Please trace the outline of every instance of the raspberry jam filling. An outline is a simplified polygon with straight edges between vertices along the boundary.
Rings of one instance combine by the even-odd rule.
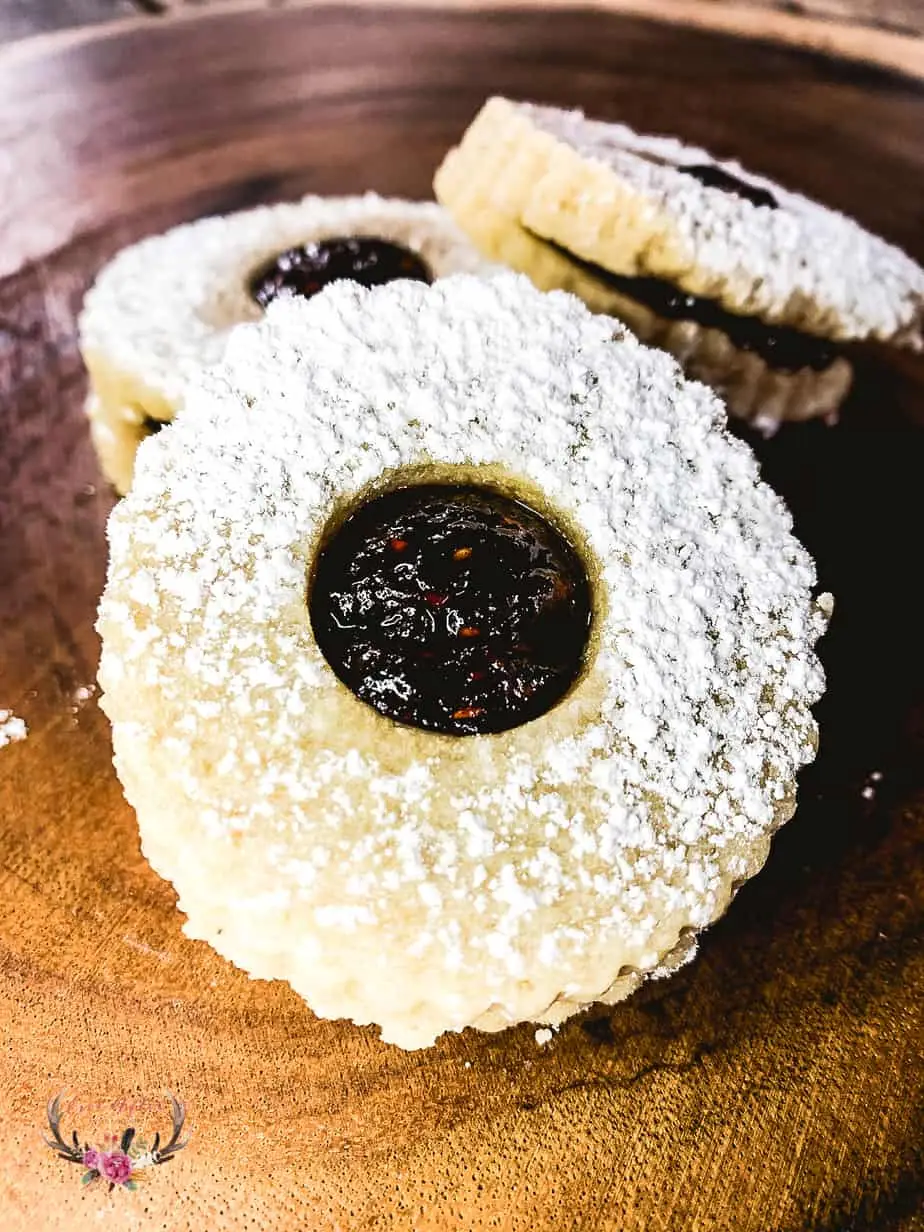
[[[754,352],[773,370],[785,372],[795,372],[805,368],[822,372],[837,359],[841,352],[837,344],[788,326],[766,324],[757,318],[730,313],[715,301],[691,294],[669,283],[652,278],[610,275],[594,266],[594,273],[605,278],[618,290],[654,311],[660,317],[671,320],[690,321],[703,328],[721,330],[738,350]]]
[[[762,187],[748,183],[736,177],[714,164],[678,166],[678,170],[694,178],[705,186],[715,188],[747,200],[756,206],[763,206],[773,209],[778,208],[778,203],[772,193]]]
[[[402,488],[370,500],[344,522],[320,553],[310,599],[312,624],[319,647],[338,677],[364,702],[400,723],[454,735],[500,732],[527,722],[548,711],[569,689],[582,667],[591,620],[590,586],[577,552],[549,523],[525,505],[484,488],[428,485]]]
[[[342,237],[313,242],[281,252],[252,276],[249,288],[251,296],[259,306],[265,308],[279,295],[311,297],[333,282],[349,278],[365,287],[379,286],[402,278],[431,283],[433,273],[418,254],[400,244],[372,237]]]
[[[838,344],[787,326],[766,324],[759,319],[729,312],[716,301],[689,293],[666,281],[650,277],[618,275],[587,261],[549,241],[542,240],[594,279],[649,309],[664,320],[690,321],[700,327],[722,331],[737,350],[755,353],[774,371],[792,373],[807,368],[820,373],[831,366],[843,352]]]

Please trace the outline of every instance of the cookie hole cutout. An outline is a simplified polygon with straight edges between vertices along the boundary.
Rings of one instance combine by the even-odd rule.
[[[374,237],[353,237],[347,236],[314,241],[282,251],[257,269],[250,279],[248,288],[251,298],[263,309],[280,296],[311,298],[333,282],[348,279],[368,288],[404,279],[431,283],[433,276],[429,266],[417,252],[396,242]]]
[[[531,505],[485,484],[434,482],[394,486],[356,505],[328,531],[319,548],[309,589],[309,613],[317,645],[337,677],[363,702],[397,723],[455,737],[501,732],[523,725],[548,712],[569,693],[584,669],[593,617],[592,589],[581,555],[567,537]]]

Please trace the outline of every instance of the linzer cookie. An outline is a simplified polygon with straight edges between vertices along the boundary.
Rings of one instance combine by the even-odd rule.
[[[307,197],[299,202],[255,209],[185,225],[126,248],[107,265],[88,294],[80,320],[80,345],[92,382],[87,408],[91,431],[104,472],[121,493],[130,485],[135,453],[140,441],[174,418],[187,374],[220,359],[231,328],[243,322],[259,319],[268,304],[279,295],[309,296],[336,279],[351,278],[369,287],[400,278],[428,281],[449,273],[481,271],[486,265],[449,217],[436,204],[383,199],[371,194],[352,198]]]
[[[191,384],[175,426],[143,443],[131,492],[110,517],[110,571],[100,609],[102,705],[112,721],[117,771],[136,810],[145,856],[177,889],[189,936],[204,940],[255,977],[286,979],[319,1015],[381,1025],[383,1039],[411,1049],[468,1026],[492,1031],[522,1021],[556,1024],[592,1001],[615,1002],[693,955],[695,933],[721,915],[738,885],[763,865],[773,831],[793,813],[797,770],[814,756],[817,730],[810,709],[824,686],[814,647],[831,609],[780,499],[760,479],[752,452],[727,434],[721,404],[705,386],[685,380],[675,362],[567,293],[543,294],[515,274],[399,282],[369,290],[341,281],[311,300],[281,299],[231,336],[224,362]]]
[[[669,351],[682,365],[687,376],[710,385],[721,396],[731,414],[769,432],[781,422],[835,415],[852,384],[852,366],[837,344],[782,326],[766,326],[761,322],[727,313],[712,301],[697,298],[664,281],[621,276],[580,260],[524,229],[518,222],[495,211],[489,201],[476,202],[469,196],[458,205],[457,216],[465,231],[485,255],[529,276],[536,286],[544,290],[564,289],[579,296],[592,311],[608,313],[628,325],[642,341]]]
[[[648,339],[675,353],[690,374],[708,381],[727,397],[733,413],[767,422],[834,412],[850,385],[850,366],[837,344],[868,339],[920,348],[924,318],[924,271],[906,255],[845,217],[748,171],[669,138],[639,136],[624,126],[591,121],[580,114],[495,98],[489,101],[436,173],[435,194],[485,252],[526,272],[543,288],[564,287],[582,295],[591,306],[615,313]]]

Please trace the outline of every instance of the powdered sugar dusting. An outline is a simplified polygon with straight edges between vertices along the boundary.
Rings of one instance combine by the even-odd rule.
[[[704,387],[684,381],[676,364],[564,294],[541,295],[524,279],[508,274],[489,281],[461,276],[427,287],[403,282],[369,292],[341,283],[309,302],[274,303],[263,322],[235,333],[224,365],[189,390],[186,412],[171,430],[142,444],[135,486],[110,519],[111,566],[100,610],[102,705],[113,721],[117,762],[150,860],[177,885],[190,930],[259,976],[285,976],[319,1013],[378,1021],[386,1038],[414,1047],[448,1028],[554,1015],[601,995],[622,968],[654,970],[684,930],[705,926],[725,907],[733,884],[761,865],[771,829],[791,811],[794,772],[815,752],[815,726],[809,710],[824,686],[813,648],[828,610],[812,600],[814,565],[791,533],[789,514],[758,473],[751,451],[725,434],[721,405]],[[498,736],[456,739],[398,727],[352,697],[323,660],[312,636],[304,594],[314,552],[331,513],[387,475],[419,473],[486,477],[543,504],[571,528],[589,562],[595,591],[594,652],[585,678],[549,715]]]

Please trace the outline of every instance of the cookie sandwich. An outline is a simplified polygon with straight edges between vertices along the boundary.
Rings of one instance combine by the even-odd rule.
[[[844,345],[869,340],[919,349],[924,325],[924,271],[908,256],[849,219],[740,166],[670,138],[641,136],[624,126],[593,121],[578,112],[492,98],[435,174],[435,194],[485,254],[528,274],[541,289],[563,288],[581,296],[592,309],[618,316],[643,339],[673,352],[690,376],[711,384],[727,401],[731,413],[770,428],[781,421],[836,414],[852,382],[852,369]]]
[[[427,282],[450,273],[481,271],[486,263],[448,216],[436,204],[383,198],[369,194],[358,197],[306,197],[300,201],[207,218],[143,240],[122,251],[103,269],[87,295],[79,324],[80,346],[91,380],[87,408],[92,436],[105,474],[121,494],[129,489],[137,444],[175,418],[187,374],[220,359],[231,328],[243,322],[259,320],[268,304],[279,295],[311,295],[336,278],[351,278],[368,287],[403,277]]]
[[[824,687],[815,647],[831,609],[780,499],[759,477],[753,453],[726,433],[723,406],[704,385],[686,381],[675,361],[566,293],[541,294],[524,278],[506,274],[364,288],[342,281],[310,300],[281,300],[231,336],[223,363],[191,385],[176,425],[142,444],[132,490],[110,516],[110,570],[100,609],[102,705],[112,721],[116,768],[137,815],[145,857],[176,887],[187,930],[255,977],[287,980],[318,1015],[380,1025],[383,1039],[413,1049],[468,1026],[494,1031],[519,1022],[557,1024],[591,1002],[623,999],[648,975],[664,975],[693,954],[696,933],[723,913],[737,887],[763,865],[773,832],[794,811],[797,770],[814,756],[817,735],[811,708]]]

